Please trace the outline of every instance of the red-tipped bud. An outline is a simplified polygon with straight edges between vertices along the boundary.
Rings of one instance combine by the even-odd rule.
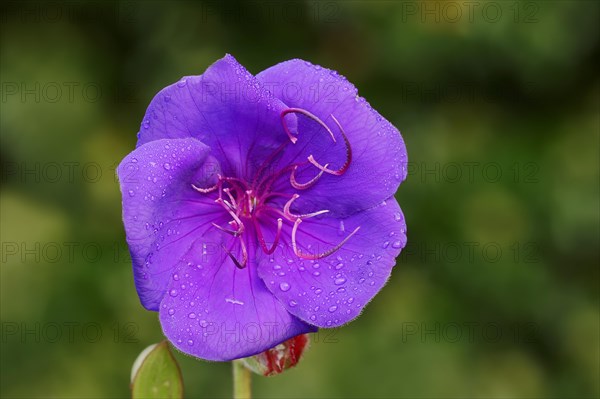
[[[309,334],[303,334],[292,338],[280,344],[273,348],[254,356],[241,359],[246,367],[256,373],[265,376],[270,376],[279,374],[288,369],[295,367],[300,360],[304,352],[309,346]]]

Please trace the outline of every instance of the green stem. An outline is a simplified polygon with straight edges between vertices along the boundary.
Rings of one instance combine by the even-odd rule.
[[[251,399],[251,374],[250,370],[246,368],[243,364],[241,360],[232,360],[233,378],[233,399]]]

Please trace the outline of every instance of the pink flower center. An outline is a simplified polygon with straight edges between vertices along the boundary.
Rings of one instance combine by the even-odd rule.
[[[261,249],[267,254],[272,254],[278,246],[281,236],[284,219],[292,223],[291,238],[291,245],[295,255],[303,259],[319,259],[330,255],[338,250],[359,230],[360,226],[355,229],[338,244],[328,250],[321,253],[313,254],[305,253],[300,250],[296,237],[299,226],[304,220],[330,212],[326,209],[306,214],[293,214],[290,209],[294,201],[301,196],[297,193],[280,193],[272,190],[273,184],[283,175],[289,172],[290,185],[297,190],[305,190],[316,184],[324,173],[336,176],[342,176],[350,166],[352,159],[352,149],[343,128],[334,116],[330,115],[339,129],[346,148],[346,162],[338,169],[334,170],[329,168],[329,164],[322,164],[317,161],[312,154],[307,157],[307,161],[318,169],[319,173],[313,178],[306,182],[298,182],[296,175],[298,167],[306,163],[293,163],[274,173],[266,173],[270,165],[289,143],[296,144],[298,138],[289,131],[285,121],[285,115],[292,113],[298,113],[311,119],[323,127],[330,136],[334,143],[337,142],[334,134],[328,126],[319,118],[308,111],[298,108],[290,108],[280,113],[284,129],[291,141],[282,144],[268,157],[263,161],[251,183],[235,177],[227,177],[219,175],[217,183],[213,187],[203,188],[192,185],[195,190],[204,195],[216,191],[219,197],[214,201],[219,203],[232,218],[226,225],[220,225],[213,222],[214,227],[235,238],[234,243],[240,243],[241,260],[232,253],[232,248],[222,247],[238,268],[244,268],[248,260],[248,253],[244,237],[246,230],[246,223],[253,224]],[[272,246],[268,246],[264,238],[260,224],[261,216],[265,213],[278,216],[275,236]],[[288,199],[283,208],[272,200],[277,197]]]

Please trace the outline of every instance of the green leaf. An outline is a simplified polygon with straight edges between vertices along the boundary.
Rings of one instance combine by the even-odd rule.
[[[132,372],[132,382],[131,386],[133,399],[170,398],[183,398],[183,382],[181,372],[178,364],[171,351],[167,341],[163,341],[148,348],[142,352],[134,364]]]

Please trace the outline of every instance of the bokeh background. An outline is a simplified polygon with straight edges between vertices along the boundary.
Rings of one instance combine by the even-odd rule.
[[[143,348],[163,338],[156,314],[143,310],[136,295],[120,217],[121,199],[113,168],[133,148],[144,111],[156,91],[186,75],[199,74],[215,60],[230,52],[254,74],[282,60],[299,57],[339,71],[358,87],[361,95],[401,130],[409,152],[409,175],[396,195],[407,217],[409,241],[387,286],[351,326],[315,335],[310,352],[295,370],[274,378],[255,378],[255,397],[359,398],[590,398],[599,396],[599,103],[599,3],[592,1],[493,1],[465,2],[363,1],[205,2],[183,1],[62,2],[14,1],[1,5],[1,313],[2,328],[0,396],[8,398],[67,397],[77,398],[128,397],[130,365]],[[202,362],[177,354],[184,373],[186,397],[228,397],[231,391],[230,364]]]

